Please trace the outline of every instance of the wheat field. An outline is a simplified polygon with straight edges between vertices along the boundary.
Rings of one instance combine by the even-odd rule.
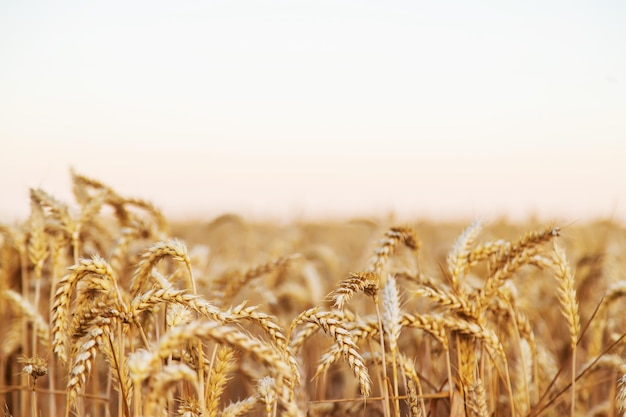
[[[100,181],[72,172],[74,202],[60,201],[42,189],[30,189],[31,213],[21,224],[0,224],[0,397],[4,416],[187,416],[529,416],[618,416],[626,404],[625,319],[622,314],[626,289],[626,229],[611,221],[580,222],[568,225],[528,223],[395,223],[393,218],[283,224],[254,223],[230,214],[204,222],[170,223],[153,203],[121,195]]]

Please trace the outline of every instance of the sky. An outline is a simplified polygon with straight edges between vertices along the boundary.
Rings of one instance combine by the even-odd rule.
[[[281,220],[394,215],[410,219],[506,218],[520,220],[533,216],[548,220],[579,221],[605,217],[626,222],[626,3],[622,1],[339,1],[62,1],[5,0],[0,9],[0,221],[24,220],[29,214],[28,188],[39,187],[63,201],[72,202],[70,168],[108,184],[123,195],[150,200],[172,219],[208,219],[227,212],[259,219]]]

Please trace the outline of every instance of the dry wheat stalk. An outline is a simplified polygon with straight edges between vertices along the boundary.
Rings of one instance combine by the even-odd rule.
[[[103,317],[94,323],[94,326],[99,326],[102,321],[110,321],[115,326],[111,328],[116,334],[111,333],[103,343],[98,345],[102,355],[109,367],[109,382],[114,383],[113,387],[119,391],[119,400],[121,404],[120,413],[130,415],[132,390],[133,386],[129,368],[128,359],[124,351],[124,344],[122,324],[120,320],[116,318],[110,319],[107,317]]]
[[[537,232],[529,232],[525,234],[515,242],[505,248],[503,253],[498,254],[494,272],[488,278],[484,285],[476,295],[476,308],[477,314],[480,314],[487,306],[505,280],[511,278],[515,272],[525,265],[529,264],[537,253],[538,246],[551,240],[559,235],[559,228],[546,228]]]
[[[455,338],[456,339],[457,357],[457,375],[465,398],[469,398],[470,394],[469,390],[476,384],[476,376],[478,369],[478,361],[479,353],[476,348],[474,339],[466,335],[457,334]]]
[[[107,282],[111,283],[110,288],[117,289],[116,279],[111,268],[104,259],[95,256],[91,259],[83,259],[76,265],[70,268],[71,272],[63,277],[59,282],[52,309],[52,321],[53,325],[52,334],[52,341],[53,351],[61,361],[67,362],[67,340],[69,335],[68,328],[70,300],[71,296],[75,289],[78,282],[88,276],[94,275],[100,279],[100,283],[103,284]],[[116,301],[121,300],[121,296],[118,291]],[[120,307],[125,304],[120,301]]]
[[[418,250],[419,244],[413,230],[406,227],[395,227],[386,232],[384,239],[380,241],[380,246],[374,251],[374,255],[370,260],[370,264],[367,270],[364,272],[351,273],[349,277],[338,284],[338,287],[331,295],[335,307],[341,309],[349,302],[355,293],[363,291],[369,296],[376,297],[379,287],[380,275],[387,260],[401,240],[408,248],[414,251]]]
[[[28,257],[30,261],[34,266],[35,277],[37,280],[41,279],[43,267],[45,261],[49,253],[47,243],[47,238],[45,228],[45,216],[42,208],[31,196],[31,214],[29,218],[29,229],[30,233],[27,244]]]
[[[520,253],[526,249],[531,247],[535,247],[550,241],[556,237],[560,236],[560,228],[549,226],[537,231],[528,232],[519,238],[509,246],[507,248],[505,252],[500,255],[500,258],[504,257],[508,258]]]
[[[528,232],[509,245],[504,245],[502,251],[496,255],[496,263],[494,273],[489,276],[478,296],[477,305],[480,307],[484,307],[494,295],[504,280],[508,279],[521,267],[529,263],[537,253],[537,249],[540,245],[548,242],[559,235],[559,228],[549,227],[535,232]]]
[[[291,403],[291,394],[289,388],[293,386],[294,378],[291,367],[280,354],[259,340],[245,334],[233,327],[209,320],[197,320],[187,325],[170,329],[167,333],[162,336],[150,362],[151,369],[157,369],[161,361],[189,342],[204,339],[212,340],[218,343],[227,345],[251,356],[258,361],[266,365],[271,375],[275,378],[280,401],[285,408],[290,409],[295,405]]]
[[[30,234],[27,244],[27,251],[29,260],[34,267],[35,289],[35,294],[33,302],[36,311],[41,301],[41,296],[42,278],[44,263],[49,253],[47,242],[47,237],[45,229],[45,216],[42,207],[31,199],[31,214],[29,218],[28,223]],[[33,332],[31,342],[31,354],[36,356],[38,344],[38,332]],[[50,341],[46,339],[43,343],[47,343]]]
[[[378,321],[376,318],[366,318],[359,320],[346,323],[346,329],[349,330],[355,343],[359,343],[360,341],[372,339],[380,334],[380,329]],[[314,378],[327,373],[329,368],[342,357],[343,353],[341,347],[336,344],[332,344],[327,350],[319,359]],[[306,323],[316,329],[320,328],[317,325],[310,323]],[[303,329],[304,331],[308,326]]]
[[[447,329],[458,332],[460,335],[470,336],[475,339],[482,341],[486,347],[490,349],[495,353],[502,358],[506,357],[503,347],[498,337],[494,331],[490,329],[481,327],[479,324],[460,319],[453,319],[445,317],[441,319]]]
[[[341,320],[335,312],[329,312],[321,311],[317,308],[313,308],[301,313],[292,323],[290,329],[290,334],[298,324],[305,322],[314,323],[323,329],[325,333],[332,337],[341,348],[342,353],[359,381],[361,392],[364,396],[368,396],[371,390],[371,380],[357,347],[353,340],[349,331],[345,329]]]
[[[84,386],[87,378],[91,371],[92,366],[96,356],[98,346],[104,342],[104,338],[111,336],[111,320],[102,320],[88,332],[88,336],[82,339],[82,342],[76,352],[72,357],[71,369],[67,385],[67,392],[66,415],[76,403],[78,395]]]
[[[220,397],[224,391],[226,384],[229,380],[228,374],[234,369],[234,350],[227,346],[220,346],[217,351],[215,362],[211,369],[206,387],[205,400],[206,398],[205,415],[212,417],[216,417],[218,414],[219,409],[218,409]]]
[[[477,417],[489,417],[490,415],[487,405],[485,388],[483,383],[481,379],[477,378],[474,382],[474,384],[468,388],[469,395],[468,399],[466,403],[468,409]]]
[[[380,277],[387,259],[391,256],[400,242],[404,243],[405,246],[414,251],[419,250],[419,244],[415,233],[410,227],[393,227],[385,233],[385,238],[381,240],[378,248],[374,250],[374,255],[370,260],[370,264],[366,272],[372,273],[376,276]]]
[[[248,320],[258,324],[270,338],[275,345],[277,347],[282,350],[287,349],[286,337],[283,334],[283,329],[275,323],[275,318],[262,312],[257,312],[258,306],[252,306],[246,307],[245,302],[226,311],[227,322],[235,322],[243,320]]]
[[[577,345],[578,339],[580,332],[580,320],[577,296],[575,288],[575,280],[568,263],[563,249],[555,243],[554,247],[553,262],[555,276],[558,282],[557,294],[561,306],[561,310],[567,322],[570,335],[570,346],[572,350],[572,359],[571,406],[571,415],[574,416],[576,401],[576,367]]]
[[[558,282],[558,296],[561,306],[562,312],[568,324],[571,339],[570,342],[572,349],[576,346],[580,332],[580,321],[574,276],[568,264],[564,250],[559,246],[555,244],[553,262],[556,278]]]
[[[412,416],[425,416],[427,415],[425,403],[424,402],[422,388],[420,379],[415,369],[415,364],[401,352],[398,356],[399,362],[405,378],[407,391],[408,401]],[[418,401],[417,395],[421,395]],[[415,407],[418,411],[416,412]]]
[[[275,318],[264,313],[258,312],[256,306],[247,307],[243,303],[226,311],[226,323],[237,322],[244,320],[257,324],[270,338],[270,339],[279,352],[282,352],[285,359],[290,365],[294,378],[294,384],[300,383],[297,361],[293,352],[287,344],[287,340],[283,334],[283,329],[275,323]]]
[[[447,323],[442,317],[438,316],[403,313],[398,322],[400,330],[405,327],[417,328],[425,331],[433,336],[442,346],[447,351],[449,347],[446,332]],[[379,335],[380,330],[378,326],[378,322],[376,318],[359,320],[355,325],[348,326],[354,342],[357,343],[363,340],[369,340]],[[321,357],[318,363],[314,377],[317,377],[326,373],[332,364],[339,360],[342,355],[342,350],[340,346],[336,345],[331,345]]]
[[[246,307],[244,303],[223,312],[202,298],[189,293],[184,290],[176,290],[172,288],[152,288],[134,299],[131,304],[131,314],[136,319],[143,312],[153,308],[157,305],[163,303],[176,303],[198,313],[208,318],[224,323],[238,323],[244,320],[250,321],[259,325],[271,339],[275,346],[284,351],[290,352],[286,345],[286,339],[281,328],[275,322],[273,317],[260,312],[256,311],[258,307],[254,306]],[[293,368],[295,359],[292,359],[290,354],[288,357]]]
[[[129,323],[133,322],[133,318],[129,313],[119,310],[106,299],[100,298],[88,303],[84,302],[79,304],[79,308],[75,312],[70,326],[68,332],[71,341],[75,341],[85,336],[96,321],[101,317],[114,318],[124,323]]]
[[[460,271],[464,274],[468,269],[478,264],[479,263],[509,252],[511,248],[512,243],[502,239],[500,239],[495,241],[482,243],[477,245],[465,254],[465,260],[461,261],[465,266],[465,270]]]
[[[354,321],[346,322],[345,325],[346,329],[351,333],[354,343],[359,343],[360,341],[372,339],[380,334],[380,327],[377,319],[369,317]],[[320,358],[313,378],[317,378],[321,375],[326,374],[331,366],[339,360],[343,355],[343,351],[341,346],[337,344],[332,344]],[[306,323],[303,332],[311,327],[316,330],[320,328],[316,324],[310,323]]]
[[[31,190],[31,215],[21,226],[0,226],[0,318],[16,319],[0,321],[0,360],[1,390],[7,415],[41,414],[42,397],[37,400],[26,377],[41,374],[32,354],[43,354],[45,320],[39,312],[51,308],[51,326],[57,339],[67,338],[66,347],[51,346],[70,355],[68,413],[83,394],[90,398],[88,415],[146,416],[144,394],[150,393],[151,414],[176,414],[175,407],[165,410],[163,399],[172,398],[166,380],[174,381],[176,366],[196,381],[202,392],[194,393],[187,382],[181,383],[179,415],[194,416],[205,414],[211,392],[216,396],[227,380],[219,376],[219,358],[208,361],[202,347],[202,340],[242,351],[235,375],[238,381],[254,381],[269,373],[265,389],[258,385],[258,395],[220,411],[225,416],[248,412],[257,415],[276,414],[277,403],[283,416],[307,413],[312,417],[348,415],[391,415],[399,409],[383,409],[383,401],[342,398],[346,402],[316,404],[312,396],[338,389],[352,390],[351,375],[340,369],[317,387],[298,387],[295,353],[306,370],[321,346],[299,349],[323,325],[307,321],[286,334],[278,323],[288,323],[328,289],[330,278],[354,269],[351,261],[361,256],[359,240],[369,235],[376,224],[342,226],[314,225],[290,229],[299,236],[282,241],[266,224],[258,229],[237,218],[237,227],[247,228],[246,243],[211,235],[211,254],[230,254],[234,260],[254,255],[250,251],[278,238],[274,250],[308,253],[308,261],[292,270],[296,279],[273,282],[257,291],[246,291],[252,302],[271,306],[273,317],[243,303],[223,311],[214,305],[229,305],[217,300],[208,301],[195,293],[193,275],[205,276],[205,294],[219,294],[211,278],[224,261],[215,256],[191,270],[191,261],[182,260],[186,268],[157,269],[158,259],[137,258],[136,252],[148,241],[167,239],[165,218],[148,202],[123,198],[102,183],[75,174],[74,185],[79,211],[39,190]],[[589,284],[575,293],[574,277],[562,250],[549,253],[543,247],[559,230],[551,228],[524,234],[514,241],[499,240],[473,245],[480,227],[473,223],[456,240],[439,277],[403,270],[388,282],[388,260],[402,243],[414,251],[418,247],[411,229],[392,229],[386,234],[369,265],[369,273],[351,274],[332,294],[335,305],[344,309],[355,293],[366,292],[384,314],[359,317],[347,311],[326,313],[347,333],[334,332],[355,345],[367,341],[372,352],[362,356],[381,364],[383,370],[406,373],[405,378],[386,379],[387,384],[404,381],[411,415],[427,415],[419,383],[426,383],[432,395],[430,414],[487,415],[482,400],[486,396],[493,417],[500,417],[509,411],[517,415],[563,415],[568,405],[563,402],[566,392],[576,396],[576,415],[614,415],[615,401],[626,402],[626,387],[615,387],[615,372],[624,373],[620,338],[624,320],[618,315],[625,286],[612,278],[626,265],[623,255],[623,227],[610,223],[598,223],[578,240],[573,232],[567,240],[583,281],[594,280],[594,288],[609,288],[594,317],[588,306],[597,305]],[[142,335],[145,348],[155,349],[153,341],[170,327],[194,328],[196,315],[214,320],[211,336],[187,338],[166,358],[141,350],[135,352],[136,327],[143,333],[143,324],[155,327]],[[249,337],[244,328],[257,325],[264,340],[254,340],[270,351],[281,364],[262,361],[219,332],[225,328],[235,338]],[[572,383],[555,377],[567,355],[552,329],[566,317],[569,347],[576,350],[572,362]],[[80,252],[110,253],[110,264],[119,275],[87,268],[78,258]],[[117,283],[131,264],[138,264],[135,274],[144,274],[130,303]],[[397,287],[400,276],[420,285],[415,294],[432,302],[430,306],[420,300],[410,300],[400,308]],[[48,377],[38,380],[36,389],[51,393],[52,405],[64,374],[54,371],[57,364],[53,356]],[[318,370],[326,370],[343,355],[347,345],[335,342],[321,355]],[[429,331],[436,339],[428,344],[397,336],[407,326]],[[516,289],[510,279],[526,264],[538,268]],[[455,379],[451,378],[449,337],[457,343],[459,368]],[[550,273],[557,278],[561,313],[549,304],[555,288],[542,278]],[[609,260],[589,274],[586,258],[604,252]],[[588,337],[577,347],[582,336],[580,317],[592,317]],[[263,266],[236,275],[246,283],[262,272]],[[251,387],[227,387],[232,397],[249,395]],[[442,344],[448,366],[447,385],[439,362]],[[191,279],[186,292],[174,289],[180,277]],[[94,405],[103,399],[122,405],[116,410]],[[116,210],[112,219],[99,209],[105,204]],[[451,393],[449,403],[438,399],[443,390]],[[423,270],[437,270],[439,256]],[[417,359],[420,364],[420,378],[410,361]],[[57,282],[68,264],[75,264],[66,276]],[[26,362],[15,357],[19,347],[27,357]],[[236,295],[235,280],[225,292]],[[96,352],[106,359],[95,367]],[[508,362],[512,363],[513,378],[508,377]],[[82,266],[84,275],[70,278]],[[385,387],[381,387],[382,398],[389,398]],[[429,307],[438,307],[438,315],[428,311]],[[121,390],[117,399],[112,388]]]
[[[162,241],[158,242],[149,248],[142,256],[142,258],[135,271],[131,279],[130,288],[130,292],[133,297],[140,295],[144,288],[154,266],[161,260],[166,257],[170,257],[175,261],[183,263],[189,275],[190,285],[190,289],[195,289],[193,281],[191,266],[186,247],[179,241],[174,239],[172,240]]]
[[[379,335],[380,331],[377,318],[370,316],[360,318],[356,318],[346,323],[346,327],[351,333],[355,342],[363,340],[368,340],[373,337]],[[401,319],[399,319],[399,323],[401,324]]]
[[[463,315],[469,317],[475,316],[474,307],[465,297],[456,295],[448,290],[433,288],[425,285],[414,290],[413,295],[427,298],[446,310],[446,312]]]
[[[177,290],[171,287],[167,288],[160,288],[154,287],[145,291],[134,298],[130,305],[130,311],[132,316],[136,318],[145,311],[150,310],[161,304],[178,304],[196,312],[208,318],[222,322],[226,322],[229,318],[227,314],[207,301],[197,295],[191,294],[186,290]]]
[[[420,329],[426,331],[438,340],[447,351],[448,348],[448,340],[445,329],[450,326],[445,318],[439,316],[404,313],[400,321],[401,327],[411,327]]]
[[[416,385],[414,381],[409,378],[406,379],[407,389],[407,403],[410,413],[410,417],[422,417],[426,415],[422,410],[419,405],[418,396]]]
[[[394,404],[396,414],[399,414],[399,399],[397,367],[398,341],[402,327],[400,323],[400,315],[401,311],[400,307],[399,294],[394,275],[389,275],[388,279],[382,292],[382,326],[388,342],[384,347],[388,347],[391,356],[393,393],[395,400]]]
[[[401,330],[400,320],[401,316],[401,312],[398,289],[396,285],[396,281],[394,277],[390,275],[382,292],[382,309],[383,329],[388,338],[388,346],[391,353],[394,357],[397,352],[397,343]]]
[[[369,296],[374,297],[378,294],[378,276],[371,272],[355,272],[357,273],[352,273],[344,280],[339,283],[337,289],[331,294],[334,306],[339,309],[344,309],[345,304],[349,302],[355,293],[362,292]]]
[[[447,259],[447,266],[453,290],[459,291],[459,283],[465,273],[469,267],[470,261],[468,260],[469,248],[477,237],[481,230],[481,223],[477,221],[464,230],[464,231],[455,242],[452,249],[449,253]]]

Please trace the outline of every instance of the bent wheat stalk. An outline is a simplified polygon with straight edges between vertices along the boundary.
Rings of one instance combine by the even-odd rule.
[[[291,334],[294,328],[299,324],[305,322],[313,323],[319,326],[327,334],[335,340],[359,382],[361,394],[365,396],[369,396],[371,389],[371,380],[357,347],[353,340],[349,331],[344,327],[341,319],[336,312],[329,312],[319,311],[319,308],[313,308],[302,313],[292,322],[289,333]]]

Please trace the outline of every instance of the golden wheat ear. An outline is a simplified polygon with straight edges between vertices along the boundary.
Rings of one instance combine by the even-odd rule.
[[[130,292],[133,297],[137,297],[144,289],[147,285],[147,281],[151,277],[152,269],[158,262],[167,257],[183,264],[188,274],[189,283],[189,287],[196,293],[190,261],[186,247],[183,243],[175,239],[162,241],[156,243],[147,250],[142,256],[142,258],[135,271],[130,284]]]
[[[52,341],[53,351],[62,362],[67,362],[67,345],[71,335],[69,333],[69,322],[71,297],[77,286],[78,282],[91,275],[93,275],[99,279],[99,283],[106,286],[111,291],[110,294],[117,303],[121,298],[115,276],[112,269],[104,259],[95,255],[92,259],[83,259],[77,264],[70,268],[70,273],[66,275],[59,281],[54,299],[54,303],[52,309]],[[121,301],[118,305],[124,305]]]
[[[341,309],[349,302],[356,293],[363,292],[369,296],[375,296],[378,292],[378,276],[371,272],[358,272],[356,273],[352,273],[344,280],[338,284],[338,288],[331,293],[333,304],[336,308]]]
[[[321,311],[317,308],[313,308],[302,313],[292,322],[290,333],[298,324],[306,322],[316,324],[338,344],[360,385],[361,394],[365,396],[369,396],[371,391],[371,379],[356,345],[353,340],[350,332],[344,326],[341,318],[334,312],[327,312]]]

